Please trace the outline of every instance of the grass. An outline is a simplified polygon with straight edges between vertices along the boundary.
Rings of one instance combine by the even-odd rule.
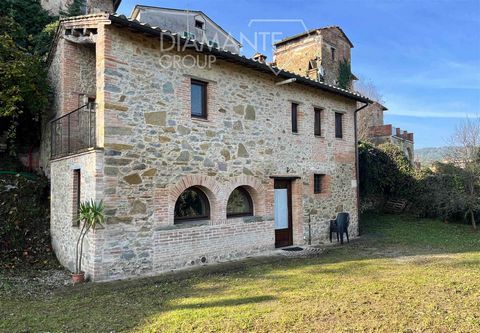
[[[31,296],[18,293],[13,297],[0,294],[0,331],[11,332],[276,332],[480,332],[480,233],[475,233],[466,225],[445,224],[432,220],[420,220],[404,217],[370,215],[362,220],[362,237],[347,245],[331,248],[322,257],[307,259],[290,259],[282,257],[259,258],[145,279],[57,288],[50,294]]]

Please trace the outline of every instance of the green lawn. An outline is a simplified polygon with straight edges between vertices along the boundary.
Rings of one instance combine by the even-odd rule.
[[[138,280],[57,288],[51,294],[41,293],[29,297],[20,291],[0,294],[0,331],[11,332],[288,332],[480,332],[480,232],[473,233],[468,225],[447,224],[431,220],[417,220],[406,217],[380,216],[366,216],[362,222],[362,237],[345,246],[332,248],[319,258],[305,259],[291,259],[280,257],[254,259],[191,271]]]

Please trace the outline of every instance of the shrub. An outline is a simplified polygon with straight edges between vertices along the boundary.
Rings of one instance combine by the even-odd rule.
[[[416,197],[413,203],[412,208],[415,213],[422,217],[438,217],[445,221],[453,217],[461,215],[465,210],[465,195],[462,189],[462,180],[458,174],[443,172],[424,170],[418,178],[416,186]]]
[[[414,171],[405,155],[399,148],[391,144],[386,144],[376,147],[369,143],[361,142],[359,148],[360,193],[362,199],[381,203],[392,198],[402,198],[409,199],[413,196],[415,189]]]
[[[390,199],[406,199],[411,203],[409,207],[410,212],[422,217],[437,217],[446,221],[450,219],[456,220],[464,218],[466,213],[470,213],[473,207],[479,207],[471,203],[472,199],[468,191],[471,186],[471,177],[467,177],[470,169],[457,167],[452,164],[436,163],[429,169],[415,171],[402,151],[397,147],[391,144],[386,144],[376,147],[368,143],[360,143],[359,150],[360,180],[361,211],[378,210],[383,207],[384,203]],[[473,214],[480,215],[478,209]],[[476,196],[473,200],[479,200]]]

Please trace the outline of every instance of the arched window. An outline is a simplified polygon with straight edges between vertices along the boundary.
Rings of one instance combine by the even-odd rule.
[[[242,187],[236,187],[232,192],[228,200],[227,207],[227,217],[249,216],[253,215],[253,205],[251,197],[247,190]]]
[[[197,187],[190,187],[183,192],[176,201],[174,213],[174,219],[175,223],[181,223],[185,222],[202,220],[210,218],[210,208],[208,200],[206,196],[202,190]]]

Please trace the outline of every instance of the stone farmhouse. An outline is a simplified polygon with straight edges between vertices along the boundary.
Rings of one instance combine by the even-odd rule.
[[[103,227],[87,234],[83,260],[84,272],[95,282],[156,274],[163,271],[246,256],[290,245],[317,244],[328,239],[329,220],[342,210],[351,214],[350,235],[358,235],[358,200],[356,146],[356,113],[371,101],[367,98],[329,83],[333,78],[326,65],[324,81],[309,75],[305,70],[319,69],[315,64],[299,64],[300,72],[288,67],[288,48],[299,40],[283,41],[276,49],[276,67],[266,63],[264,57],[247,58],[215,44],[196,40],[181,30],[172,31],[121,15],[111,14],[116,3],[104,0],[101,12],[89,7],[91,14],[62,19],[49,56],[49,71],[55,93],[51,118],[44,130],[42,144],[42,166],[51,177],[51,233],[54,250],[61,263],[73,270],[76,238],[80,230],[76,218],[80,201],[104,200],[106,221]],[[340,28],[321,29],[318,38],[332,38],[328,45],[335,45],[337,54],[350,55],[351,43]],[[201,12],[196,12],[207,28],[217,26]],[[158,10],[136,7],[138,18]],[[184,59],[175,66],[163,60],[176,57]],[[329,61],[334,67],[337,57]],[[332,56],[331,50],[322,56]]]

